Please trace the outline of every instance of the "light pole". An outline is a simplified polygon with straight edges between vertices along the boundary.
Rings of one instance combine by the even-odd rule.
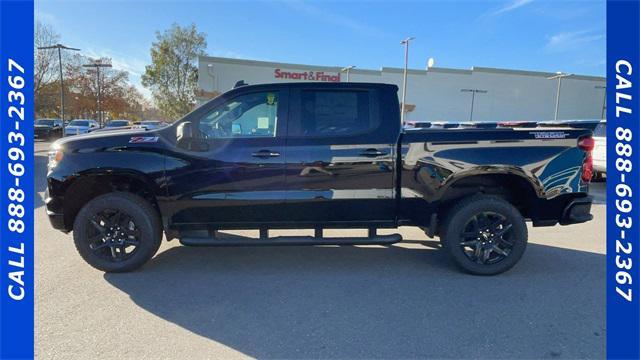
[[[403,76],[403,87],[402,98],[401,121],[401,127],[403,123],[404,125],[405,109],[406,92],[407,78],[408,57],[409,43],[410,41],[415,39],[415,37],[408,37],[401,41],[401,44],[405,45],[404,67]]]
[[[341,72],[345,72],[347,77],[346,82],[350,82],[350,70],[356,67],[357,66],[351,65],[346,67],[345,67],[341,69]]]
[[[97,100],[97,104],[99,123],[102,128],[103,123],[101,105],[101,89],[100,72],[100,68],[105,67],[112,67],[112,64],[106,64],[101,62],[101,60],[97,60],[90,64],[83,65],[83,67],[95,68],[97,73],[97,89],[98,95]]]
[[[558,120],[558,115],[559,105],[561,86],[562,79],[566,77],[572,76],[574,74],[561,73],[563,72],[557,71],[556,75],[546,78],[550,80],[557,79],[558,79],[557,90],[556,98],[555,111],[554,120]]]
[[[472,122],[473,120],[473,114],[474,106],[475,94],[477,93],[481,93],[483,94],[488,92],[487,90],[477,89],[461,89],[461,92],[468,92],[472,93],[471,105],[470,114],[470,120],[468,121]]]
[[[213,70],[214,65],[210,63],[208,64],[207,65],[207,72],[210,77],[211,75],[212,82],[212,86],[211,93],[213,93],[216,89],[215,83],[216,79]]]
[[[64,125],[64,91],[63,74],[61,54],[61,50],[81,51],[80,49],[67,47],[61,44],[57,44],[55,45],[42,47],[38,47],[39,50],[57,49],[59,62],[59,66],[60,88],[60,117]]]
[[[602,110],[601,119],[605,119],[606,100],[606,86],[601,85],[597,85],[596,84],[595,89],[603,89],[603,99]]]

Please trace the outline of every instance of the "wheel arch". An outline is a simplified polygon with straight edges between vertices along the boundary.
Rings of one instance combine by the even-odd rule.
[[[532,218],[536,216],[536,208],[542,193],[542,187],[534,181],[522,171],[514,171],[511,169],[482,168],[475,171],[468,171],[463,174],[460,174],[445,183],[440,193],[440,212],[446,212],[453,204],[462,199],[472,195],[481,194],[491,195],[501,197],[516,207],[525,218]]]
[[[148,201],[157,212],[160,217],[161,215],[157,201],[157,196],[160,190],[156,184],[144,174],[135,170],[123,169],[96,169],[91,171],[85,172],[73,177],[66,189],[64,207],[63,211],[65,227],[72,228],[76,217],[81,208],[93,199],[101,195],[111,192],[125,192],[135,194]]]

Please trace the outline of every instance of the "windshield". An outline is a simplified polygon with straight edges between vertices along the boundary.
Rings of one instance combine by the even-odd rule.
[[[144,125],[159,125],[160,123],[160,121],[143,121],[139,124]]]
[[[36,121],[36,125],[40,125],[53,126],[54,124],[54,120],[41,119]]]
[[[74,120],[69,123],[69,126],[83,126],[88,127],[89,125],[89,121],[85,120]]]
[[[606,137],[606,123],[601,123],[599,124],[598,124],[594,131],[594,136],[599,137]]]
[[[115,121],[111,121],[105,126],[108,127],[118,127],[127,126],[129,125],[128,121],[124,120],[113,120]]]

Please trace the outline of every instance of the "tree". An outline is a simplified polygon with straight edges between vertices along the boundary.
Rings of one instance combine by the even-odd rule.
[[[145,72],[142,76],[142,84],[151,90],[154,101],[161,112],[169,119],[176,119],[189,112],[196,104],[195,94],[197,87],[197,56],[205,54],[204,50],[207,45],[205,34],[197,31],[195,24],[185,27],[174,24],[170,29],[156,33],[157,40],[152,44],[151,51],[152,64],[145,66]]]
[[[44,47],[51,46],[58,42],[60,37],[53,29],[50,25],[37,21],[35,25],[34,34],[34,53],[36,54],[34,68],[34,92],[38,92],[43,86],[50,83],[55,80],[57,72],[58,61],[56,52],[49,50],[39,50],[38,47]]]
[[[142,101],[143,97],[136,88],[129,83],[129,74],[125,71],[109,68],[102,68],[100,72],[100,78],[102,109],[107,119],[122,118],[133,120],[139,119],[142,113]],[[97,75],[94,69],[82,67],[83,64],[91,63],[95,60],[76,54],[65,65],[65,83],[69,96],[68,111],[74,117],[90,117],[97,118]],[[104,63],[111,63],[110,58],[102,58],[97,61]]]
[[[53,45],[59,41],[60,37],[50,25],[37,21],[34,30],[34,52],[35,56],[34,63],[34,90],[36,113],[46,116],[58,116],[59,114],[59,83],[57,83],[59,74],[57,52],[50,50],[38,50],[38,47],[44,47]]]

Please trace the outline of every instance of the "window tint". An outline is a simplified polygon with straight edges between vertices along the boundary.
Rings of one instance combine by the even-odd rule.
[[[201,119],[199,126],[200,130],[210,138],[255,137],[276,137],[278,97],[278,92],[260,92],[241,95],[218,107]]]
[[[370,110],[370,104],[369,91],[314,91],[310,90],[301,92],[300,100],[301,114],[300,124],[291,128],[291,136],[347,136],[362,133],[374,128],[377,124],[372,124]]]

